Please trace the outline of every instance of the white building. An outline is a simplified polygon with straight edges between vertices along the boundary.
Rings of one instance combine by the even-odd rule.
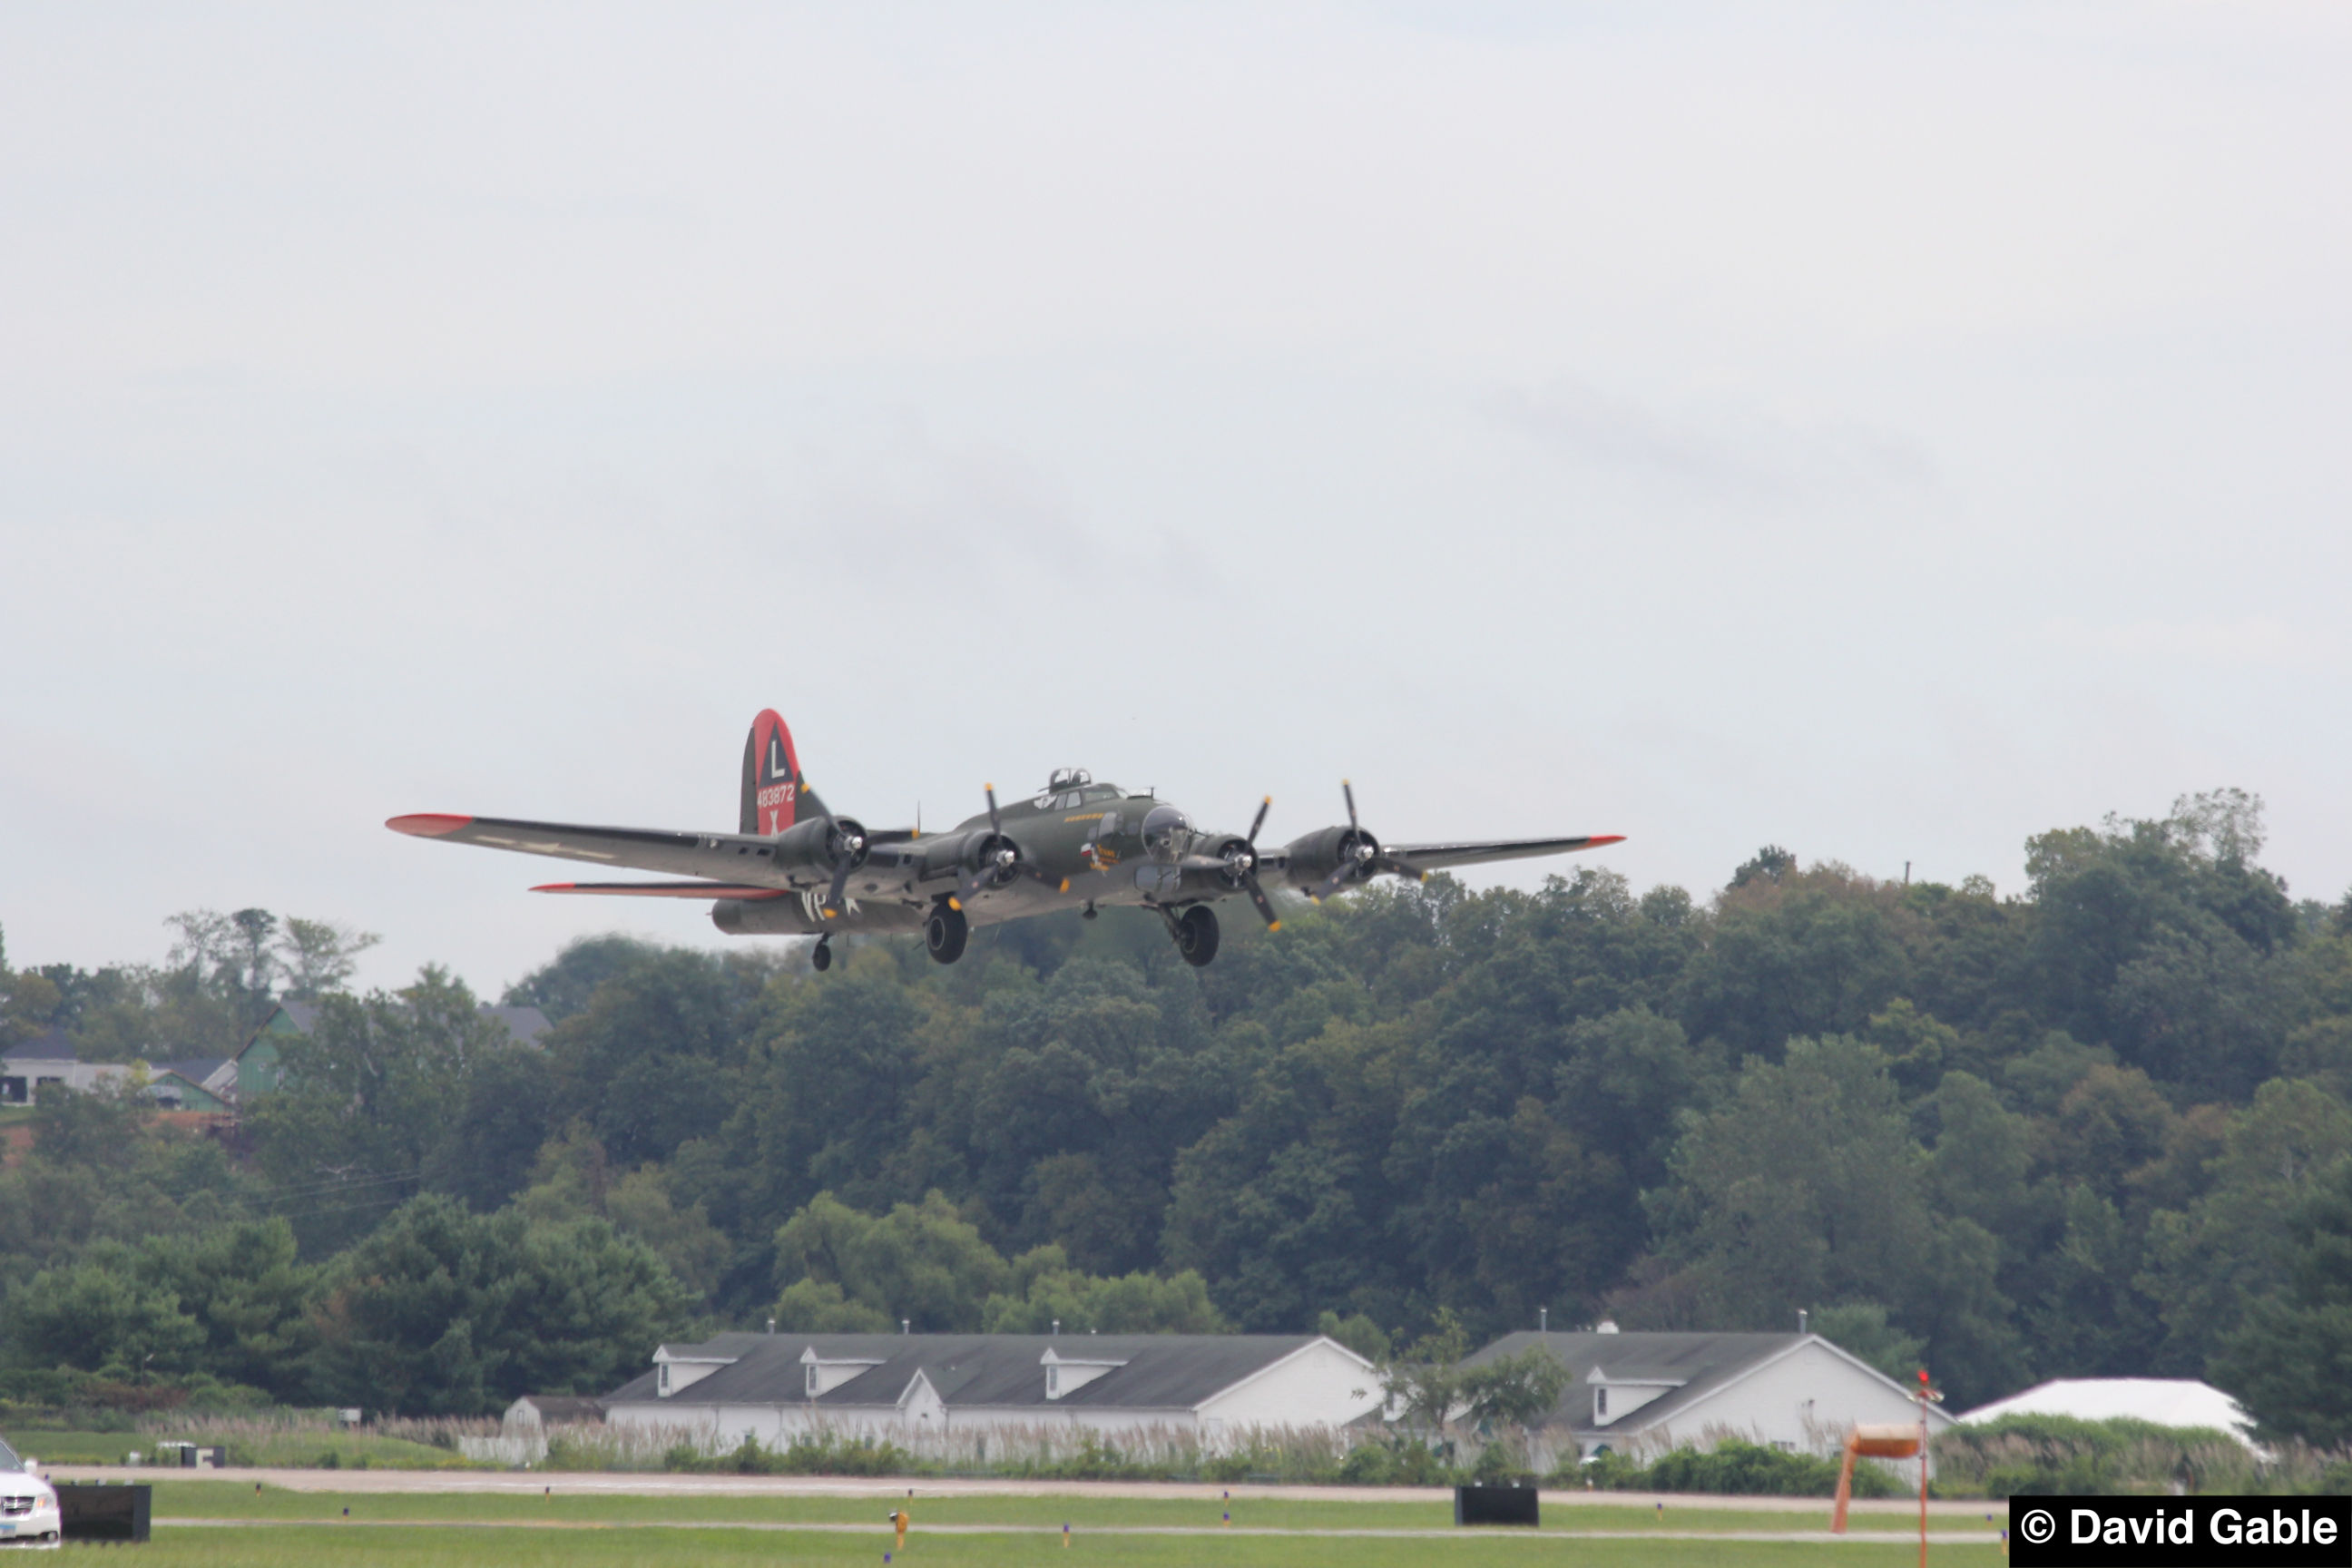
[[[1776,1333],[1619,1332],[1605,1327],[1598,1331],[1565,1333],[1513,1332],[1465,1359],[1468,1366],[1541,1347],[1565,1364],[1572,1376],[1551,1423],[1570,1434],[1582,1457],[1611,1451],[1640,1456],[1733,1437],[1789,1451],[1834,1457],[1854,1424],[1916,1424],[1920,1409],[1908,1388],[1817,1335]],[[1954,1419],[1937,1405],[1928,1406],[1930,1434],[1948,1428]]]
[[[1974,1426],[2011,1415],[2056,1415],[2094,1421],[2129,1417],[2162,1426],[2216,1429],[2229,1433],[2251,1448],[2251,1418],[2231,1396],[2202,1382],[2192,1380],[2109,1378],[2053,1380],[1971,1410],[1958,1419]]]
[[[44,1088],[56,1088],[82,1092],[127,1076],[130,1069],[118,1064],[81,1064],[62,1029],[51,1029],[40,1037],[26,1041],[0,1055],[0,1104],[35,1104]]]
[[[603,1399],[608,1425],[698,1428],[725,1446],[750,1436],[772,1447],[819,1430],[913,1443],[1015,1428],[1029,1434],[1095,1432],[1108,1439],[1145,1431],[1190,1436],[1212,1447],[1255,1427],[1340,1427],[1381,1405],[1380,1374],[1366,1359],[1323,1336],[824,1334],[728,1333],[699,1343],[664,1343],[654,1352],[653,1369]]]

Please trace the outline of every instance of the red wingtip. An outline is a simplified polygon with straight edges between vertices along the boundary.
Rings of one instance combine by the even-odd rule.
[[[470,816],[442,814],[414,814],[389,818],[384,825],[392,830],[407,835],[425,837],[439,837],[457,832],[474,821]]]
[[[562,883],[537,885],[529,889],[534,892],[570,892],[576,889],[577,883]]]
[[[1591,847],[1600,847],[1624,841],[1626,836],[1619,835],[1600,835],[1591,837],[1590,843]]]

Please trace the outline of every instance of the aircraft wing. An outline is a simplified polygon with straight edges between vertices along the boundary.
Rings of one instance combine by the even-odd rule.
[[[1435,870],[1463,866],[1573,852],[1623,841],[1622,835],[1595,835],[1527,840],[1382,845],[1382,854],[1422,870]]]
[[[768,869],[769,841],[749,835],[696,833],[556,824],[442,814],[421,814],[392,817],[385,825],[394,831],[416,837],[629,868],[725,880],[756,875]]]

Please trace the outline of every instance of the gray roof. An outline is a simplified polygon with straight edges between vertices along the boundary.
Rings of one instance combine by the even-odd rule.
[[[0,1057],[12,1061],[75,1061],[78,1056],[65,1030],[60,1027],[51,1027],[40,1035],[1,1052]]]
[[[1554,1420],[1579,1431],[1626,1431],[1649,1426],[1689,1407],[1747,1372],[1819,1337],[1791,1333],[1609,1332],[1520,1332],[1511,1333],[1465,1359],[1465,1366],[1475,1366],[1540,1346],[1567,1365],[1572,1379],[1554,1412]],[[1617,1383],[1666,1382],[1681,1384],[1604,1428],[1594,1426],[1587,1379],[1597,1366],[1605,1380]]]
[[[155,1071],[176,1073],[200,1087],[205,1086],[208,1079],[226,1064],[229,1058],[192,1058],[152,1064]]]
[[[286,1001],[278,1004],[278,1008],[283,1011],[297,1030],[308,1034],[315,1024],[321,1010],[318,1004],[305,1001]]]
[[[544,1421],[602,1421],[604,1414],[604,1404],[593,1398],[567,1395],[525,1394],[519,1403],[527,1403],[535,1408]]]
[[[761,1334],[731,1333],[697,1343],[662,1346],[672,1360],[730,1359],[728,1364],[665,1401],[676,1405],[807,1403],[803,1355],[812,1350],[819,1360],[879,1363],[816,1398],[819,1407],[896,1405],[919,1371],[949,1407],[1056,1406],[1187,1410],[1320,1339],[1316,1335],[1146,1335]],[[1065,1362],[1106,1360],[1125,1363],[1051,1402],[1047,1400],[1043,1358],[1049,1348]],[[604,1397],[608,1404],[656,1399],[656,1374],[649,1372]]]

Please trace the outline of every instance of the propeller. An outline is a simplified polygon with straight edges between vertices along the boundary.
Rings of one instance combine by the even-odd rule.
[[[1255,843],[1270,809],[1271,796],[1264,798],[1246,836],[1239,842],[1229,842],[1219,855],[1189,855],[1181,863],[1184,869],[1214,872],[1230,888],[1246,893],[1270,930],[1279,930],[1280,919],[1259,883]]]
[[[866,859],[868,841],[862,826],[847,818],[835,818],[830,826],[827,837],[827,848],[833,858],[833,873],[827,893],[821,909],[826,918],[834,918],[845,910],[843,895],[848,878]]]
[[[1238,879],[1239,886],[1247,895],[1270,931],[1280,930],[1280,920],[1260,883],[1256,872],[1255,841],[1270,810],[1271,795],[1264,798],[1246,836],[1244,846],[1227,856],[1229,879]]]
[[[1318,902],[1338,891],[1346,882],[1368,880],[1375,875],[1389,873],[1425,881],[1429,873],[1381,850],[1377,838],[1361,828],[1350,782],[1343,779],[1342,787],[1349,823],[1337,847],[1337,868],[1308,895]]]
[[[1016,845],[1003,834],[1001,814],[992,784],[984,786],[991,828],[989,836],[982,841],[972,858],[972,868],[961,883],[954,902],[958,908],[971,901],[983,889],[1009,879],[1020,864],[1020,853]]]
[[[1004,835],[997,799],[992,784],[985,786],[991,833],[982,840],[972,859],[972,869],[963,879],[950,901],[959,910],[990,887],[1003,885],[1024,874],[1053,886],[1056,880],[1027,862],[1016,842]],[[1059,879],[1057,891],[1068,891],[1068,879]]]

